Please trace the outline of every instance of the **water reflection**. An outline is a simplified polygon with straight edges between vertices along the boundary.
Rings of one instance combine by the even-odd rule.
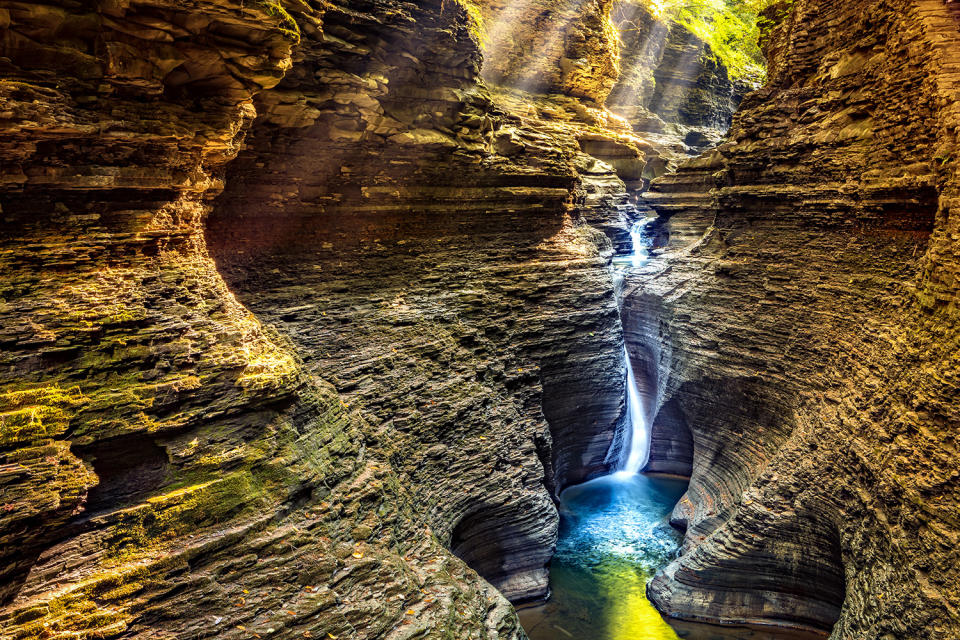
[[[667,623],[646,598],[645,587],[652,575],[673,558],[681,538],[667,523],[670,512],[685,490],[687,482],[681,479],[643,475],[615,474],[567,489],[561,496],[561,524],[557,552],[551,564],[551,598],[546,604],[520,610],[520,619],[531,640],[678,640],[809,640],[811,636],[736,627],[724,627],[676,622]]]
[[[646,599],[645,586],[652,574],[675,554],[680,537],[667,523],[668,514],[686,489],[686,480],[640,475],[615,474],[567,489],[562,495],[560,537],[556,554],[551,564],[551,598],[545,605],[520,611],[521,621],[531,640],[557,640],[565,637],[598,640],[673,640],[679,637]]]

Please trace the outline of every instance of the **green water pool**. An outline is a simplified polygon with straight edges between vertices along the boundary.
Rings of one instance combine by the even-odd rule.
[[[646,598],[646,584],[655,572],[674,557],[681,541],[681,535],[668,525],[669,514],[686,489],[686,480],[668,477],[615,474],[569,488],[561,496],[561,522],[557,551],[551,563],[551,597],[545,604],[521,609],[519,613],[523,627],[532,640],[802,640],[811,636],[738,627],[732,628],[666,621]]]

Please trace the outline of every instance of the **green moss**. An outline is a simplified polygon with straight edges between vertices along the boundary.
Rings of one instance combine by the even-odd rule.
[[[110,546],[112,557],[117,560],[128,561],[163,546],[165,542],[190,534],[196,534],[215,527],[241,515],[252,513],[279,500],[285,492],[279,482],[245,468],[208,481],[171,489],[121,513],[111,533]]]
[[[281,2],[277,0],[258,0],[257,4],[261,7],[271,16],[278,19],[280,24],[279,29],[285,34],[294,38],[299,42],[300,36],[300,31],[297,22],[283,6]]]
[[[783,7],[784,12],[790,8],[791,0],[640,0],[660,19],[672,19],[684,26],[709,45],[715,58],[726,67],[731,78],[761,82],[765,77],[765,60],[759,45],[763,29],[773,23],[764,13],[771,7]]]
[[[482,47],[486,45],[488,37],[483,15],[480,5],[472,0],[455,0],[458,5],[466,12],[469,22],[469,31],[474,40]]]
[[[52,437],[64,431],[74,410],[88,400],[77,387],[64,390],[57,384],[46,386],[0,394],[0,446],[5,447],[34,443]]]
[[[242,336],[240,351],[246,366],[237,382],[247,393],[259,394],[266,391],[295,387],[301,371],[300,364],[294,356],[288,340],[280,336],[275,330],[263,327],[251,314],[240,321],[239,326]]]

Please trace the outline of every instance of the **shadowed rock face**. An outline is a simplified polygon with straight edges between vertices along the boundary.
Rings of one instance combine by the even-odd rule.
[[[434,532],[511,600],[541,597],[547,592],[546,569],[556,537],[557,517],[550,491],[606,470],[604,459],[620,413],[623,381],[606,374],[618,366],[619,320],[607,263],[609,247],[604,235],[574,222],[579,177],[568,164],[579,151],[574,137],[534,141],[474,86],[477,63],[446,30],[425,20],[403,38],[411,54],[428,61],[426,76],[397,50],[356,54],[411,27],[331,8],[323,23],[354,49],[323,41],[300,48],[300,61],[275,90],[256,103],[261,116],[227,175],[227,189],[216,203],[206,239],[230,286],[255,314],[288,336],[308,371],[331,381],[369,425],[369,446],[383,450],[420,505]],[[516,131],[510,157],[490,155],[507,127]],[[355,97],[374,79],[379,89],[360,104]]]
[[[2,5],[11,25],[2,40],[5,135],[2,198],[0,442],[2,637],[190,637],[272,632],[277,637],[378,637],[423,631],[455,637],[518,637],[521,633],[507,600],[447,550],[452,547],[513,599],[542,596],[558,518],[550,493],[608,468],[604,460],[622,409],[621,342],[609,266],[610,242],[582,220],[605,207],[573,167],[588,162],[571,131],[552,138],[498,109],[477,85],[479,54],[462,9],[442,4],[353,3],[337,6],[209,3],[192,9],[159,1],[113,5]],[[611,193],[624,187],[608,165],[590,174]]]
[[[956,206],[956,61],[960,51],[959,25],[941,2],[909,1],[837,3],[797,0],[766,42],[771,81],[749,97],[722,147],[654,184],[646,200],[658,213],[663,250],[647,280],[627,282],[624,321],[628,343],[657,357],[659,426],[672,436],[681,422],[691,430],[694,443],[692,485],[674,513],[674,522],[687,528],[684,554],[651,583],[648,594],[666,613],[682,618],[819,628],[837,638],[943,638],[960,634],[957,536],[960,468],[956,448],[958,369]]]
[[[730,126],[734,113],[747,92],[754,88],[750,83],[730,78],[727,69],[716,60],[709,46],[680,24],[657,20],[644,3],[626,0],[614,3],[611,18],[619,33],[620,45],[619,76],[606,101],[611,110],[627,119],[635,130],[664,141],[674,139],[678,150],[695,153],[717,144]]]
[[[244,129],[254,115],[246,103],[252,94],[277,82],[288,65],[295,37],[261,7],[202,3],[198,15],[166,3],[141,2],[107,6],[6,3],[2,52],[3,154],[0,232],[0,395],[0,488],[0,600],[51,589],[58,570],[37,557],[66,537],[88,541],[55,560],[75,577],[84,576],[84,556],[109,556],[133,541],[121,534],[89,534],[89,530],[110,531],[122,519],[167,510],[169,502],[121,515],[115,512],[171,483],[157,440],[186,469],[197,469],[200,444],[188,452],[177,436],[201,424],[223,428],[225,440],[238,427],[226,424],[226,415],[277,415],[265,406],[288,404],[296,392],[291,368],[264,369],[260,394],[245,393],[255,383],[254,362],[277,350],[228,293],[202,250],[201,222],[206,195],[219,189],[218,171],[238,151]],[[205,505],[233,482],[247,481],[252,470],[237,470],[197,490],[192,500]],[[86,493],[115,471],[119,486]],[[123,469],[104,470],[104,461],[123,451]],[[173,528],[208,517],[185,513],[173,518]],[[102,626],[110,626],[123,616],[105,615]],[[102,513],[79,522],[76,517],[93,510]]]

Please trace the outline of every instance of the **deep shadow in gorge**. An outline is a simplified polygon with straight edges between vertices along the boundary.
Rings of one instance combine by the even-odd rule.
[[[958,392],[958,80],[960,32],[954,10],[940,0],[799,0],[770,7],[764,35],[770,81],[731,113],[746,91],[698,40],[638,4],[555,0],[405,3],[392,1],[0,2],[0,566],[0,638],[197,638],[524,638],[511,601],[543,597],[558,523],[555,501],[560,490],[609,471],[608,453],[624,415],[624,336],[653,419],[653,468],[691,474],[690,486],[670,517],[685,532],[682,553],[649,583],[650,600],[676,619],[811,628],[844,640],[939,639],[960,636]],[[649,213],[659,245],[641,274],[624,282],[622,314],[610,263],[632,224]],[[488,61],[501,87],[481,82],[484,43]],[[715,150],[686,162],[718,141],[732,117],[731,133]]]

